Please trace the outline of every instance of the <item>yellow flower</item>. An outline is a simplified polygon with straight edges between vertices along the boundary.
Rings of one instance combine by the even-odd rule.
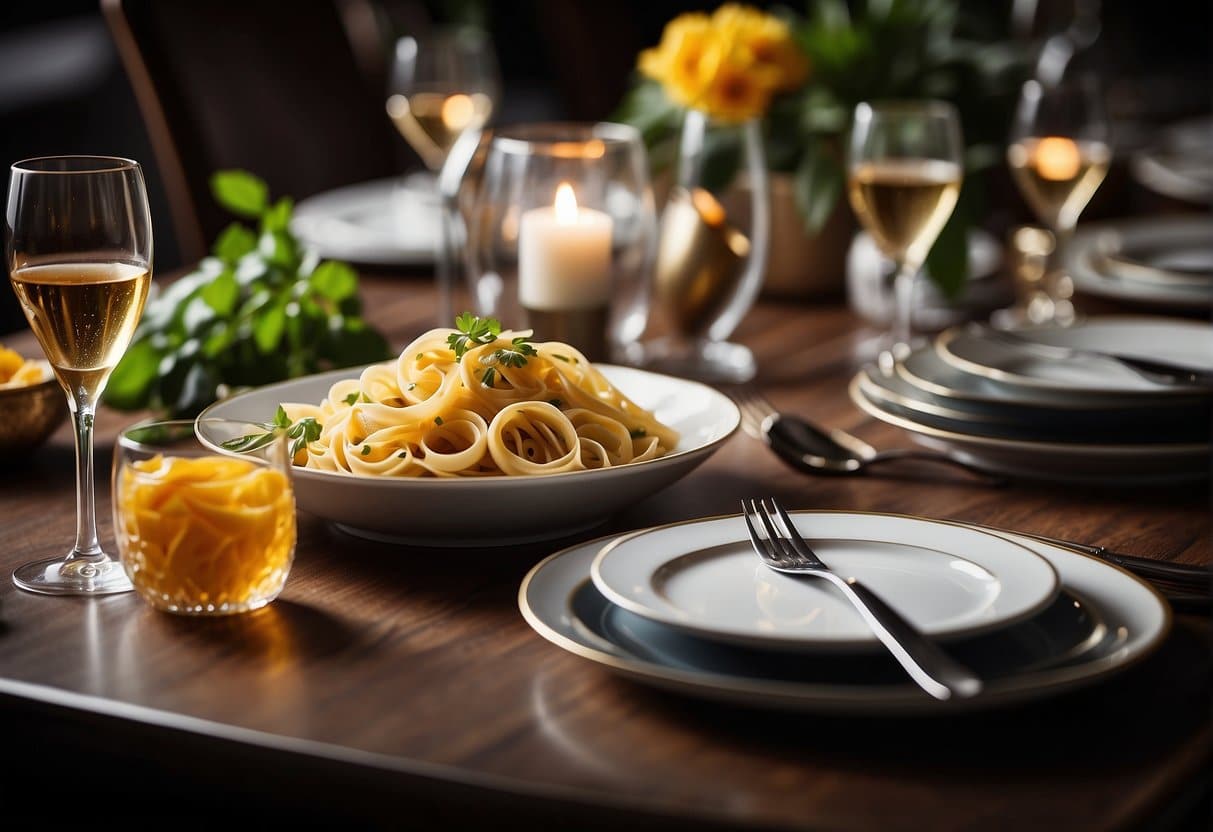
[[[755,65],[747,50],[737,41],[722,37],[717,39],[704,61],[712,70],[711,80],[698,102],[694,105],[721,121],[737,123],[760,117],[765,113],[774,89],[770,73]]]
[[[795,89],[807,79],[809,66],[807,57],[794,40],[787,24],[778,18],[751,7],[729,2],[719,8],[712,16],[713,27],[737,40],[748,53],[753,62],[754,72],[761,74],[774,89],[784,91]]]
[[[703,13],[683,14],[666,24],[659,46],[640,53],[637,66],[643,74],[660,82],[669,98],[681,106],[703,109],[714,117],[728,121],[742,121],[763,115],[774,92],[792,90],[803,83],[808,73],[808,62],[785,23],[752,7],[728,2],[709,16]]]
[[[676,102],[684,106],[696,106],[711,78],[710,73],[705,72],[704,59],[710,50],[714,34],[709,17],[702,13],[688,13],[679,16],[666,25],[659,45],[653,49],[646,50],[639,56],[638,67],[642,73],[662,83],[667,94]]]

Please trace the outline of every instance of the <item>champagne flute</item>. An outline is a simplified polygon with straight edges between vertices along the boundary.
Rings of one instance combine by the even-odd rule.
[[[913,300],[917,277],[930,250],[955,207],[962,180],[963,145],[958,115],[950,103],[929,100],[877,103],[861,102],[855,109],[849,145],[849,197],[856,214],[883,253],[895,262],[893,327],[889,336],[890,348],[882,354],[882,360],[903,357],[909,350],[913,329]]]
[[[397,41],[393,58],[386,107],[389,116],[402,136],[418,154],[430,172],[428,186],[432,191],[434,175],[441,170],[453,146],[465,132],[483,127],[491,116],[500,87],[496,58],[490,40],[484,32],[469,28],[440,29],[421,37],[405,36]]]
[[[1061,271],[1065,248],[1081,214],[1106,175],[1112,157],[1107,138],[1108,130],[1097,80],[1090,74],[1082,74],[1047,84],[1035,79],[1024,83],[1011,130],[1007,159],[1018,187],[1032,211],[1054,236],[1053,261],[1038,289],[1020,300],[1016,316],[1023,322],[1039,323],[1051,319],[1065,324],[1073,320],[1071,280]]]
[[[134,160],[107,157],[65,156],[30,159],[12,165],[6,216],[6,259],[13,288],[28,320],[68,398],[76,433],[77,534],[75,542],[67,554],[26,564],[13,571],[15,585],[32,592],[67,595],[98,595],[130,590],[132,586],[120,565],[102,550],[95,522],[92,432],[96,405],[113,369],[128,346],[142,312],[151,282],[152,230],[142,170]]]

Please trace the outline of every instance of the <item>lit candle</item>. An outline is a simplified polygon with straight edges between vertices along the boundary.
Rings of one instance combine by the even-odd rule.
[[[611,243],[613,222],[610,216],[603,212],[578,206],[572,187],[566,182],[558,187],[553,206],[527,210],[520,218],[518,234],[519,274],[519,299],[523,307],[533,310],[549,311],[590,309],[607,305],[611,290]]]
[[[1063,137],[1047,137],[1039,140],[1035,149],[1035,164],[1038,175],[1043,179],[1055,181],[1068,181],[1078,176],[1082,166],[1082,157],[1077,144],[1071,139]]]

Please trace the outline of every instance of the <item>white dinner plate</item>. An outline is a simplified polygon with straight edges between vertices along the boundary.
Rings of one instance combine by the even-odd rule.
[[[304,199],[295,208],[292,226],[294,233],[323,257],[377,265],[415,266],[433,263],[441,232],[439,207],[424,192],[415,187],[405,187],[401,178],[393,177],[343,187]]]
[[[1210,446],[1208,442],[1184,443],[1125,443],[1107,444],[1037,441],[991,437],[934,427],[903,414],[896,413],[864,394],[856,377],[849,386],[848,392],[853,402],[868,415],[907,431],[915,441],[927,447],[954,452],[970,463],[989,471],[1019,478],[1092,485],[1142,485],[1198,481],[1208,478],[1210,473]]]
[[[851,604],[824,581],[778,573],[766,567],[752,548],[742,517],[728,517],[649,530],[608,544],[592,563],[591,578],[604,597],[635,614],[707,638],[760,647],[835,650],[880,649],[880,643]],[[858,578],[926,634],[944,640],[968,637],[1031,616],[1051,603],[1058,591],[1057,575],[1044,559],[995,536],[968,528],[927,523],[903,516],[795,515],[796,526],[822,560],[841,575]]]
[[[1079,650],[1071,661],[988,679],[984,691],[974,698],[941,702],[928,696],[902,678],[813,681],[790,681],[696,667],[687,662],[672,663],[652,654],[639,654],[586,631],[570,602],[584,584],[595,556],[612,538],[589,541],[554,554],[532,569],[522,583],[519,594],[519,608],[530,626],[543,637],[563,649],[631,679],[684,694],[745,705],[794,709],[811,712],[877,715],[944,714],[964,709],[980,709],[1047,697],[1113,676],[1144,658],[1160,645],[1170,626],[1170,609],[1156,591],[1126,572],[1080,553],[1002,532],[998,536],[1032,551],[1053,565],[1064,589],[1097,611],[1106,629],[1106,637],[1095,647]],[[802,512],[807,515],[852,517],[856,523],[874,515],[827,512]],[[942,521],[921,521],[943,526],[961,525]]]
[[[292,471],[297,507],[335,523],[348,532],[383,541],[435,546],[488,546],[554,538],[580,532],[606,521],[610,515],[682,478],[709,457],[735,430],[741,418],[732,400],[704,384],[626,367],[598,364],[597,368],[627,396],[681,434],[677,447],[664,457],[611,468],[534,476],[504,476],[465,478],[379,478],[301,468]],[[255,389],[212,404],[197,417],[200,441],[222,454],[237,455],[221,447],[224,438],[207,418],[269,422],[281,402],[320,402],[337,380],[358,377],[362,367],[320,373]]]
[[[1063,266],[1078,290],[1097,296],[1155,306],[1208,310],[1213,304],[1213,284],[1197,280],[1167,279],[1164,273],[1152,277],[1148,267],[1189,271],[1210,265],[1210,249],[1213,245],[1213,220],[1200,215],[1177,215],[1090,224],[1079,229],[1063,251]],[[1106,255],[1112,253],[1148,268],[1127,269],[1108,259]]]
[[[970,327],[957,327],[941,333],[933,343],[941,359],[967,374],[984,377],[1010,385],[1064,392],[1075,398],[1090,394],[1127,399],[1190,397],[1201,389],[1152,381],[1112,359],[1081,356],[1056,359],[1034,352],[1031,347],[995,340]],[[1149,359],[1165,359],[1198,369],[1213,370],[1213,326],[1199,322],[1153,317],[1108,317],[1092,318],[1068,327],[1047,326],[1016,330],[1019,337],[1040,344],[1095,351],[1107,351]]]
[[[1133,177],[1144,186],[1156,192],[1172,198],[1207,206],[1213,198],[1213,117],[1200,117],[1173,124],[1160,131],[1157,139],[1152,145],[1137,152],[1130,158],[1130,169]]]

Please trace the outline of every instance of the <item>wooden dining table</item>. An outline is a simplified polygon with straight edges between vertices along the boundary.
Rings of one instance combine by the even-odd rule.
[[[739,431],[696,471],[576,538],[484,549],[424,548],[367,542],[301,512],[296,560],[281,598],[257,613],[219,618],[180,617],[155,611],[132,593],[95,598],[38,596],[18,590],[6,577],[16,565],[65,550],[74,534],[73,447],[67,424],[37,451],[0,469],[0,746],[7,761],[0,797],[41,797],[54,818],[74,807],[88,817],[312,822],[348,828],[609,828],[957,830],[1180,828],[1206,812],[1210,783],[1211,629],[1206,614],[1177,614],[1162,647],[1121,675],[1041,701],[984,711],[924,717],[841,717],[717,704],[643,687],[555,647],[531,630],[518,610],[518,586],[529,569],[549,554],[583,540],[657,524],[738,512],[741,498],[772,495],[791,508],[891,512],[969,522],[1105,545],[1125,552],[1189,565],[1212,562],[1208,485],[1116,487],[1017,481],[998,488],[934,465],[906,463],[878,474],[813,477],[784,465],[761,443]],[[876,333],[840,303],[761,299],[734,335],[757,355],[758,385],[779,407],[856,434],[879,448],[909,444],[909,436],[862,414],[846,395],[863,341]],[[370,274],[360,284],[367,316],[398,349],[434,323],[435,289],[424,275]],[[102,408],[96,419],[97,499],[102,541],[113,551],[108,474],[116,431],[144,415]],[[494,506],[450,504],[471,522]],[[25,333],[6,340],[28,351],[37,347]]]

